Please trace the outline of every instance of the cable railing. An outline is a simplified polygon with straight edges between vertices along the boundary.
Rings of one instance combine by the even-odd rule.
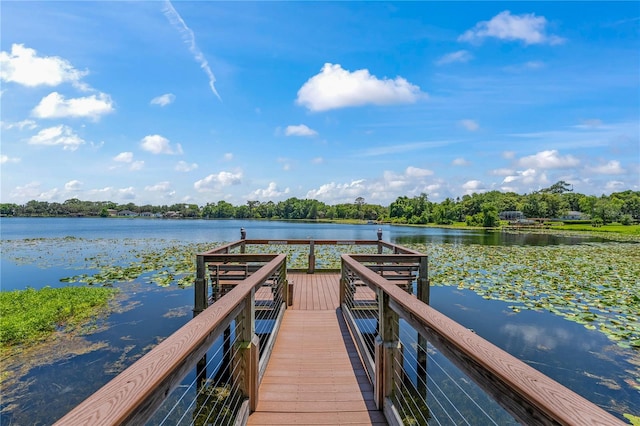
[[[366,370],[374,386],[374,397],[378,409],[383,410],[390,424],[421,425],[507,425],[511,424],[620,425],[624,424],[602,409],[500,349],[428,306],[428,281],[426,277],[426,256],[398,255],[365,256],[343,254],[340,288],[340,305]]]
[[[260,255],[227,254],[217,255],[208,253],[197,256],[197,263],[204,271],[214,269],[216,265],[230,265],[217,270],[230,275],[238,274],[239,264],[249,265],[246,276],[216,300],[206,297],[202,309],[194,309],[194,318],[113,379],[58,421],[57,425],[107,425],[174,424],[195,425],[244,423],[257,404],[259,384],[287,304],[286,255]],[[199,274],[198,279],[208,280]]]

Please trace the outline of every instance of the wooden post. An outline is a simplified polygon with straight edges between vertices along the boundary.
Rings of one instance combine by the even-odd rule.
[[[381,289],[377,290],[378,296],[379,310],[378,319],[379,323],[378,328],[378,335],[375,342],[375,373],[374,394],[376,405],[379,410],[383,410],[386,398],[391,396],[394,390],[394,378],[396,366],[396,360],[401,354],[401,347],[400,342],[396,340],[399,333],[399,316],[389,306],[389,296]]]
[[[241,240],[243,240],[243,242],[241,244],[240,251],[241,253],[245,253],[246,249],[246,244],[244,241],[246,238],[246,232],[245,228],[241,228],[240,230],[241,234]]]
[[[418,275],[417,286],[417,298],[424,303],[429,304],[430,296],[430,285],[428,277],[428,256],[420,256],[420,262]]]
[[[258,401],[259,351],[259,338],[255,333],[255,289],[252,289],[249,295],[245,298],[244,305],[244,309],[237,319],[239,323],[239,332],[238,341],[236,344],[236,356],[233,369],[234,381],[243,395],[249,399],[249,408],[251,412],[255,411]]]
[[[194,317],[200,313],[207,308],[208,301],[207,300],[208,290],[207,292],[206,267],[203,255],[197,255],[196,260],[196,276],[194,292],[195,299],[194,302],[194,309],[193,311]]]
[[[310,242],[310,247],[308,263],[308,269],[307,273],[312,274],[314,273],[315,269],[315,255],[314,242],[312,239]]]
[[[382,230],[380,227],[377,232],[377,236],[378,242],[377,247],[378,245],[378,254],[382,254],[383,252],[383,247],[381,243],[382,239]]]

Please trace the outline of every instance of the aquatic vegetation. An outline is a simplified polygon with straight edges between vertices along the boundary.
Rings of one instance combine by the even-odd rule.
[[[516,313],[524,309],[545,310],[603,333],[623,347],[640,348],[640,253],[637,243],[629,242],[612,243],[586,243],[571,245],[525,246],[494,246],[438,243],[422,244],[411,243],[406,246],[429,255],[429,276],[432,285],[446,285],[472,290],[484,298],[508,302],[512,311]],[[225,243],[220,242],[200,243],[155,239],[59,239],[35,239],[3,242],[3,252],[17,262],[46,266],[63,266],[67,269],[81,269],[83,273],[63,278],[62,281],[107,286],[137,280],[158,285],[187,287],[193,285],[195,273],[195,255]],[[306,269],[308,265],[309,245],[258,244],[246,246],[246,253],[283,253],[287,255],[287,266],[291,269]],[[377,247],[353,245],[315,245],[316,269],[339,269],[341,253],[377,253]]]
[[[110,299],[114,296],[115,290],[106,288],[68,287],[58,288],[45,287],[39,290],[29,288],[22,290],[0,292],[0,345],[16,345],[41,340],[61,327],[72,328],[80,326],[96,317],[107,308]]]
[[[408,246],[429,255],[429,273],[431,285],[447,285],[472,290],[487,299],[500,300],[511,303],[510,308],[515,312],[525,309],[548,311],[584,325],[590,329],[599,330],[623,347],[640,347],[640,251],[635,243],[591,244],[547,246],[499,246],[436,244],[413,244]]]

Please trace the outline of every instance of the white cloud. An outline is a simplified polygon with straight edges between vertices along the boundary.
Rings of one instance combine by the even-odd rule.
[[[21,161],[21,159],[17,157],[10,157],[6,155],[2,154],[4,155],[0,155],[0,164],[11,163],[17,163]]]
[[[463,184],[462,187],[463,189],[468,190],[470,189],[473,190],[484,188],[484,184],[481,181],[477,180],[470,180]]]
[[[324,158],[322,157],[316,157],[311,160],[311,162],[314,164],[320,164],[324,163]]]
[[[298,125],[290,125],[286,127],[285,132],[285,136],[314,136],[318,134],[316,131],[303,124]]]
[[[595,173],[595,174],[614,175],[624,174],[625,170],[621,167],[620,162],[615,160],[612,160],[607,163],[597,166],[591,166],[586,168],[588,172]]]
[[[211,174],[204,178],[195,182],[194,187],[197,191],[202,192],[219,190],[223,187],[227,186],[240,184],[242,181],[242,172],[233,173],[233,172],[222,171],[216,174]]]
[[[128,187],[126,188],[118,189],[118,195],[123,199],[136,199],[135,190],[133,187]]]
[[[150,101],[150,104],[154,105],[158,105],[162,107],[166,106],[172,103],[175,99],[175,95],[171,94],[172,93],[167,93],[154,98]]]
[[[182,35],[184,40],[189,45],[189,50],[192,54],[209,79],[209,86],[213,93],[221,100],[220,96],[217,91],[214,85],[216,79],[209,66],[208,62],[201,51],[198,47],[195,40],[195,35],[172,5],[170,1],[166,0],[163,12],[171,24],[178,29]]]
[[[99,93],[98,95],[94,95],[66,100],[63,95],[56,92],[52,92],[41,100],[39,104],[32,110],[32,115],[39,118],[85,117],[97,120],[103,115],[108,114],[114,111],[113,103],[109,96],[103,93]]]
[[[175,165],[175,170],[181,172],[189,172],[197,169],[199,164],[193,163],[190,164],[184,161],[180,161]]]
[[[171,186],[170,182],[166,181],[165,181],[154,184],[156,185],[147,186],[144,188],[146,191],[163,192],[170,190]]]
[[[12,191],[10,195],[13,199],[22,200],[26,201],[31,200],[50,201],[54,199],[59,196],[60,192],[56,187],[47,191],[42,191],[40,182],[31,182],[23,186],[18,186]]]
[[[140,160],[141,161],[136,161],[132,162],[129,168],[129,170],[134,171],[141,170],[144,166],[144,161]]]
[[[628,188],[624,182],[618,181],[608,181],[605,185],[605,189],[609,191],[614,192],[621,191]]]
[[[454,63],[465,63],[470,61],[474,57],[471,53],[466,50],[461,50],[446,54],[440,58],[436,61],[436,65],[444,65]]]
[[[0,121],[0,128],[7,130],[16,129],[22,130],[26,128],[30,130],[36,129],[37,125],[35,121],[26,119],[18,122],[9,123]]]
[[[233,160],[234,157],[232,153],[226,153],[223,155],[223,159],[226,161],[230,161]]]
[[[312,77],[299,89],[296,103],[305,107],[312,111],[323,111],[340,108],[366,105],[367,104],[384,105],[416,102],[423,94],[418,86],[412,84],[402,77],[380,79],[370,74],[366,68],[352,72],[345,70],[338,64],[326,63],[319,74]]]
[[[477,131],[480,127],[477,121],[470,119],[463,119],[458,123],[468,131]]]
[[[405,170],[405,174],[407,177],[414,178],[422,178],[424,177],[433,175],[434,172],[430,170],[410,166]]]
[[[76,134],[75,134],[71,128],[65,125],[60,125],[53,127],[43,129],[28,140],[28,144],[35,145],[55,146],[62,145],[64,150],[74,151],[81,145],[86,142]]]
[[[318,189],[314,189],[307,192],[306,198],[312,199],[316,199],[320,201],[325,200],[330,200],[334,198],[344,198],[353,200],[366,192],[366,188],[364,184],[365,180],[361,179],[359,180],[355,180],[349,183],[342,184],[338,184],[334,182],[322,185]]]
[[[505,176],[502,183],[510,183],[519,182],[524,184],[529,185],[533,184],[537,182],[542,183],[547,183],[547,176],[543,173],[539,175],[535,169],[530,168],[525,170],[512,172],[512,173]]]
[[[131,152],[122,152],[113,158],[114,161],[118,162],[131,163],[133,160],[133,153]]]
[[[576,158],[570,155],[562,157],[557,150],[546,150],[530,156],[524,157],[518,160],[517,164],[523,167],[547,169],[557,169],[574,167],[579,165],[580,161]]]
[[[542,16],[537,16],[534,14],[511,15],[510,11],[503,11],[488,21],[482,21],[476,24],[474,28],[467,31],[458,38],[459,41],[475,42],[479,42],[488,37],[492,37],[504,40],[518,40],[522,41],[526,44],[559,44],[565,41],[562,38],[554,35],[547,35],[546,30],[547,20]]]
[[[460,157],[458,158],[457,158],[452,161],[452,165],[459,166],[466,166],[470,164],[468,161],[461,157]]]
[[[513,151],[504,151],[502,154],[503,158],[508,159],[514,159],[516,155],[517,154]]]
[[[64,187],[66,191],[77,191],[81,189],[82,183],[81,181],[77,180],[72,180],[68,182],[67,182]]]
[[[27,48],[22,44],[13,44],[10,53],[4,51],[0,52],[0,77],[2,81],[11,82],[30,87],[40,86],[38,85],[56,86],[65,82],[70,82],[77,85],[82,86],[79,82],[83,76],[87,75],[88,71],[80,71],[76,69],[66,60],[57,56],[45,57],[38,57],[35,49]]]
[[[172,148],[169,140],[160,135],[148,135],[144,137],[141,141],[141,146],[143,150],[150,152],[154,154],[183,154],[182,148],[180,144],[176,144],[176,149]]]
[[[291,190],[288,188],[283,189],[285,190],[280,190],[275,182],[270,182],[267,188],[263,189],[258,189],[251,193],[251,195],[247,198],[256,198],[260,199],[273,200],[284,195],[288,194]]]

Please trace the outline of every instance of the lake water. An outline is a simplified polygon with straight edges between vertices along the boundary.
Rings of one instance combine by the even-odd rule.
[[[518,245],[569,245],[604,242],[601,238],[568,237],[539,234],[515,234],[477,230],[472,231],[370,224],[354,225],[235,220],[175,220],[92,218],[2,218],[0,224],[2,242],[1,287],[3,291],[28,287],[62,286],[61,278],[95,271],[86,265],[87,259],[111,258],[115,262],[126,262],[138,249],[184,243],[210,243],[211,247],[240,239],[240,229],[245,227],[248,239],[377,239],[378,228],[382,230],[383,240],[405,245],[430,243],[445,244]],[[431,288],[431,305],[488,340],[621,418],[623,413],[640,414],[640,392],[627,378],[640,375],[638,350],[620,348],[601,333],[547,312],[524,310],[516,314],[503,301],[487,300],[470,291],[447,286],[436,286]],[[2,389],[0,424],[50,424],[76,405],[190,319],[193,300],[193,288],[161,287],[138,280],[117,285],[126,296],[125,309],[111,314],[97,332],[84,337],[85,344],[93,344],[95,350],[83,351],[38,365],[22,374],[20,381]]]

